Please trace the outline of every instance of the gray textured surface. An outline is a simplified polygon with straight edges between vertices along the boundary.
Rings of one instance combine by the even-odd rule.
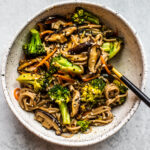
[[[50,150],[67,150],[79,150],[84,148],[68,148],[48,143],[40,139],[31,133],[21,125],[10,110],[4,98],[2,90],[1,83],[0,84],[0,130],[0,150]],[[130,121],[117,133],[103,142],[96,144],[92,146],[86,147],[86,150],[122,150],[150,150],[150,129],[149,125],[150,119],[150,109],[142,103],[136,113]],[[10,41],[11,41],[16,33],[23,24],[25,24],[28,19],[36,13],[42,8],[47,6],[57,1],[55,0],[0,0],[0,61],[0,65],[2,62],[3,54],[4,54]],[[150,54],[149,50],[150,24],[150,1],[148,0],[101,0],[90,0],[98,3],[103,4],[108,6],[122,14],[134,27],[137,31],[140,37],[145,49],[147,55],[146,56],[148,64],[147,69],[150,69]],[[146,85],[146,92],[149,96],[150,86],[149,88],[150,81],[147,80]],[[148,77],[150,74],[149,70]]]

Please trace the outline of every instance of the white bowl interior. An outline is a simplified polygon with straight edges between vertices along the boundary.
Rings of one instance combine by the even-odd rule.
[[[58,144],[70,146],[81,146],[95,143],[103,140],[109,136],[115,133],[121,126],[127,122],[127,121],[132,115],[137,108],[139,101],[133,93],[129,89],[129,94],[126,103],[121,106],[114,109],[113,110],[115,117],[112,123],[104,126],[98,127],[93,127],[91,134],[77,134],[70,138],[64,138],[60,136],[55,135],[54,131],[47,130],[41,126],[41,124],[34,120],[34,115],[25,111],[21,109],[18,103],[13,96],[13,92],[16,87],[20,87],[16,79],[18,75],[17,71],[18,63],[22,55],[22,46],[25,42],[30,29],[34,27],[36,23],[42,19],[52,15],[66,15],[66,14],[74,11],[75,7],[79,6],[84,8],[90,11],[99,16],[101,21],[113,29],[119,31],[119,36],[124,37],[125,45],[123,49],[112,61],[113,65],[124,74],[134,83],[139,87],[141,87],[143,72],[143,62],[139,44],[134,34],[126,23],[115,14],[105,8],[95,5],[88,4],[82,3],[69,3],[65,4],[55,6],[48,9],[37,16],[27,24],[17,37],[12,45],[7,59],[7,63],[5,69],[6,70],[5,74],[6,86],[8,94],[6,98],[11,108],[21,122],[31,131],[37,135],[51,142]]]

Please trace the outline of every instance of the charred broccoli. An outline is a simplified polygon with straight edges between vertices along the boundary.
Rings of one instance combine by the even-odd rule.
[[[75,23],[80,24],[86,23],[87,21],[95,24],[99,24],[99,18],[91,13],[82,8],[77,7],[75,13],[73,14],[72,19]]]
[[[54,85],[48,92],[49,97],[50,95],[51,100],[55,101],[55,104],[56,102],[59,106],[61,113],[63,121],[63,124],[70,124],[70,117],[69,112],[67,106],[67,104],[70,100],[70,93],[68,89],[64,87],[63,87],[60,85]]]
[[[44,55],[46,54],[46,50],[45,50],[40,38],[39,32],[35,29],[31,29],[31,41],[28,43],[24,45],[23,44],[23,48],[25,55],[29,58],[31,58],[39,56]]]
[[[113,83],[119,87],[120,94],[125,94],[127,92],[128,88],[119,81],[118,80],[114,80]],[[126,100],[126,97],[121,97],[119,103],[119,105],[123,104]]]
[[[25,74],[21,74],[17,79],[17,81],[21,82],[19,83],[29,84],[33,85],[35,91],[38,92],[38,91],[43,89],[45,84],[45,78],[42,76],[38,74],[24,73]]]
[[[104,80],[101,78],[99,79],[95,79],[88,83],[83,87],[82,86],[81,93],[81,101],[86,102],[94,102],[98,99],[101,98],[104,88],[106,84]]]
[[[81,127],[81,129],[80,127],[81,132],[85,132],[89,127],[90,122],[85,120],[80,120],[82,121],[77,121],[77,125]]]
[[[128,88],[123,84],[119,81],[118,80],[114,80],[113,83],[119,87],[120,94],[125,94],[127,92]]]
[[[77,74],[82,74],[83,73],[83,69],[82,69],[77,65],[72,64],[72,63],[65,58],[61,56],[57,56],[55,57],[54,57],[52,61],[52,65],[61,70],[65,72],[67,72]]]
[[[123,42],[123,41],[119,39],[119,40],[112,42],[104,42],[102,46],[103,50],[109,53],[109,59],[113,58],[120,50],[121,49],[121,45]]]

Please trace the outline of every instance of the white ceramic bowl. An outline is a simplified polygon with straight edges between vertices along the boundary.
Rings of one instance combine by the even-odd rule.
[[[127,102],[121,106],[114,109],[113,112],[115,116],[113,122],[107,125],[99,127],[93,127],[93,131],[89,134],[77,134],[70,138],[64,138],[60,136],[55,135],[54,131],[47,130],[41,126],[41,124],[34,120],[33,114],[24,111],[20,107],[14,97],[13,94],[14,89],[19,86],[18,81],[17,83],[16,79],[18,75],[17,70],[18,63],[22,55],[22,46],[25,42],[30,29],[34,27],[36,23],[42,19],[52,15],[65,15],[74,11],[75,7],[79,6],[84,8],[90,11],[99,16],[101,21],[113,29],[118,30],[119,36],[123,37],[125,42],[125,46],[123,50],[112,61],[113,64],[134,83],[140,88],[144,86],[142,81],[146,80],[145,79],[145,67],[143,49],[135,32],[123,17],[116,12],[103,6],[97,4],[93,4],[85,2],[69,2],[65,3],[60,3],[49,7],[43,10],[37,15],[28,22],[20,31],[18,35],[17,35],[12,43],[4,60],[4,64],[2,68],[2,83],[5,96],[8,103],[10,107],[13,112],[23,125],[33,133],[45,140],[57,144],[68,146],[81,146],[90,145],[101,141],[107,138],[117,132],[131,117],[135,112],[140,102],[136,97],[130,90],[128,97]]]

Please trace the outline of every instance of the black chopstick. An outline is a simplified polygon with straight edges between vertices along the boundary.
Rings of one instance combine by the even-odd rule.
[[[111,68],[112,72],[114,72],[117,77],[122,81],[123,81],[125,85],[135,93],[139,98],[145,102],[145,104],[147,104],[150,108],[150,98],[146,95],[137,87],[129,80],[116,69],[113,67]]]

